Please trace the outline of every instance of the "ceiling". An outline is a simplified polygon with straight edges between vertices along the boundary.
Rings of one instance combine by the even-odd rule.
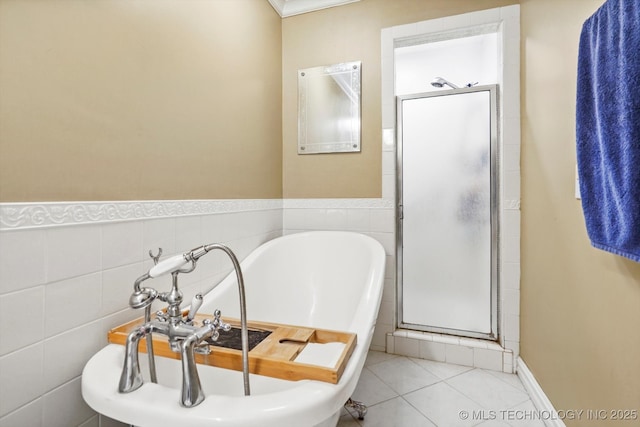
[[[313,11],[342,5],[359,1],[361,0],[268,0],[274,9],[279,13],[282,18],[286,17],[296,15]]]

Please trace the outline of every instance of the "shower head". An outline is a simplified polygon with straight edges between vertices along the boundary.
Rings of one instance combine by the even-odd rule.
[[[435,87],[440,88],[444,87],[446,85],[454,89],[458,89],[459,87],[452,83],[441,77],[436,77],[431,81],[431,85]]]

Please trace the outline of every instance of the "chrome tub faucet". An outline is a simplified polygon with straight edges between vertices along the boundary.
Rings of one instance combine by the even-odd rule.
[[[138,354],[138,343],[144,336],[146,340],[151,382],[157,382],[152,334],[157,333],[168,337],[170,349],[181,355],[183,377],[180,404],[185,407],[194,407],[205,399],[195,361],[195,353],[210,354],[210,349],[207,340],[217,341],[221,330],[228,331],[232,328],[229,324],[222,322],[220,310],[215,310],[213,319],[204,319],[201,326],[196,326],[194,318],[203,301],[202,295],[198,294],[194,297],[188,314],[183,316],[181,306],[184,297],[178,286],[178,274],[191,272],[195,269],[197,260],[212,250],[217,249],[226,253],[232,261],[238,282],[241,317],[241,335],[244,388],[245,396],[250,394],[249,380],[248,343],[248,336],[244,282],[240,265],[234,253],[226,246],[219,244],[208,244],[159,262],[162,249],[156,257],[149,252],[155,264],[149,271],[137,279],[134,284],[134,291],[129,300],[130,306],[135,309],[145,308],[145,319],[142,325],[130,332],[126,341],[124,364],[119,384],[119,392],[128,393],[137,390],[143,383]],[[172,286],[170,291],[159,293],[153,288],[141,287],[142,282],[168,273],[172,274]],[[156,298],[167,303],[166,311],[158,311],[154,320],[151,320],[151,304]]]

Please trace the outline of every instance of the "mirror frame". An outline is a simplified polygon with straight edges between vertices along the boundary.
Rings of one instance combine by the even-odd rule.
[[[361,61],[354,61],[298,70],[298,154],[338,153],[355,152],[361,152]],[[335,95],[337,87],[340,92],[340,96]],[[327,86],[327,81],[335,83]],[[337,137],[328,139],[327,135]],[[344,110],[348,110],[348,115],[344,114]],[[337,128],[342,125],[342,129]]]

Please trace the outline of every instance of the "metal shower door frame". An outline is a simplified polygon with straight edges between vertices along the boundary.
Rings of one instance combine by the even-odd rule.
[[[499,275],[498,269],[499,261],[499,235],[498,218],[500,197],[498,197],[500,176],[498,149],[499,151],[499,131],[498,120],[499,114],[498,95],[498,85],[494,84],[445,90],[433,91],[414,94],[397,96],[396,101],[396,255],[396,276],[397,328],[445,334],[498,341],[500,336]],[[455,95],[476,92],[489,92],[490,100],[490,215],[491,241],[491,277],[490,281],[491,293],[491,332],[487,334],[471,331],[407,323],[403,322],[403,156],[403,136],[402,132],[403,114],[403,102],[408,100]]]

